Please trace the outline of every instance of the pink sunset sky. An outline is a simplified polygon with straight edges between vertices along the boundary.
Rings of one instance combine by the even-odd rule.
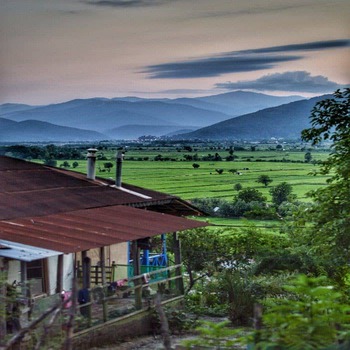
[[[214,94],[237,90],[245,90],[277,95],[294,95],[313,96],[331,92],[350,83],[350,0],[126,0],[3,0],[0,4],[0,103],[49,104],[78,98],[135,96],[146,97],[189,97]]]

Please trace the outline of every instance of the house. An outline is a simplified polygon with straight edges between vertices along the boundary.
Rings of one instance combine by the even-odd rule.
[[[121,171],[122,157],[117,158],[117,177],[116,181],[95,178],[96,150],[90,149],[88,155],[88,176],[73,172],[3,156],[0,157],[0,269],[6,273],[8,283],[25,285],[29,281],[31,296],[35,298],[56,295],[62,291],[71,289],[73,277],[80,266],[82,270],[82,288],[91,287],[91,266],[100,266],[102,271],[102,283],[106,282],[106,268],[112,266],[129,265],[132,258],[135,275],[142,273],[140,267],[141,261],[147,264],[150,260],[147,242],[150,237],[172,233],[176,242],[176,232],[208,225],[201,222],[184,218],[184,216],[202,214],[195,207],[175,196],[121,183]],[[117,269],[117,274],[109,275],[115,279],[128,277],[126,270]],[[142,250],[143,256],[139,257]]]

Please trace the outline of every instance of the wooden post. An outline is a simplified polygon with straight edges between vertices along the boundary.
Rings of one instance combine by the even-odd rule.
[[[87,251],[83,251],[82,253],[82,257],[83,279],[83,290],[87,290],[88,298],[88,303],[90,303],[91,299],[90,295],[91,279],[90,270],[91,272],[91,260],[87,255]],[[90,328],[91,324],[91,304],[87,305],[89,306],[82,306],[87,310],[86,314],[88,319],[88,325]],[[82,311],[82,308],[79,309]]]
[[[7,259],[3,259],[3,266],[0,277],[0,347],[4,346],[5,344],[6,328],[6,309],[7,299],[6,301],[7,294],[6,285],[8,269],[8,261]]]
[[[175,265],[181,264],[182,263],[181,250],[181,243],[177,232],[173,232],[173,243],[174,241],[173,247],[174,251]],[[182,296],[184,293],[184,287],[182,275],[182,271],[181,267],[177,267],[175,272],[176,276],[181,276],[181,278],[176,279],[176,287],[179,291]]]
[[[62,254],[58,256],[57,267],[57,276],[56,289],[56,293],[61,293],[63,289],[63,264],[64,258],[63,254]]]
[[[28,293],[28,289],[26,289],[31,287],[28,285],[27,276],[27,264],[25,261],[21,261],[21,289],[23,297],[26,297]]]
[[[139,276],[141,272],[140,263],[140,248],[139,248],[136,240],[135,239],[132,243],[132,252],[133,262],[134,276]],[[135,289],[135,306],[136,310],[142,309],[142,279],[141,277],[139,278],[134,280],[135,287],[139,287]]]
[[[111,269],[112,267],[111,276],[111,282],[115,282],[116,281],[117,271],[117,265],[114,260],[113,262],[112,260],[112,264]]]
[[[103,313],[103,319],[105,323],[108,319],[108,315],[107,306],[105,299],[106,293],[106,278],[105,259],[105,251],[104,247],[101,247],[100,250],[100,263],[102,279],[102,285],[103,297],[102,301]]]

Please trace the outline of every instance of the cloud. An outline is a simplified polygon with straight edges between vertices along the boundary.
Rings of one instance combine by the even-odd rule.
[[[302,71],[290,71],[288,72],[271,74],[263,76],[257,80],[232,82],[220,83],[216,84],[216,87],[230,90],[234,90],[238,89],[243,90],[274,91],[304,92],[313,93],[324,93],[331,92],[344,86],[335,82],[329,81],[327,77],[319,75],[317,76],[311,76],[310,72]]]
[[[304,57],[300,52],[327,50],[348,47],[350,46],[350,40],[334,40],[304,43],[253,49],[229,52],[202,58],[177,62],[173,62],[156,65],[147,66],[143,73],[148,73],[150,78],[194,78],[219,76],[223,74],[255,71],[274,68],[280,63],[285,62],[298,60]],[[298,54],[289,54],[291,53],[300,53]]]
[[[294,61],[303,58],[300,56],[292,56],[272,55],[270,56],[249,57],[247,56],[230,56],[206,58],[193,61],[187,61],[148,66],[145,72],[151,74],[151,78],[194,78],[219,76],[223,74],[254,71],[273,68],[280,62]]]
[[[87,5],[88,4],[99,6],[120,7],[126,8],[127,7],[134,7],[151,6],[160,5],[167,2],[172,1],[170,0],[99,0],[95,1],[86,1]]]

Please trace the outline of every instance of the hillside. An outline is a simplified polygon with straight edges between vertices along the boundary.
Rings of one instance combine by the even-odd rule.
[[[48,142],[57,141],[86,141],[106,139],[106,136],[100,133],[93,131],[60,126],[44,122],[30,120],[19,122],[8,120],[4,118],[0,118],[0,142],[43,142],[50,141]]]
[[[273,96],[260,93],[256,93],[244,91],[235,91],[226,93],[198,98],[198,100],[207,104],[209,110],[211,106],[219,106],[219,109],[213,109],[234,116],[238,116],[250,113],[271,107],[275,107],[284,104],[305,99],[300,96]]]
[[[190,132],[198,128],[192,127],[187,127],[185,131],[177,126],[165,125],[124,125],[119,127],[104,131],[106,132],[104,133],[110,137],[108,138],[115,139],[136,139],[141,136],[146,135],[158,136],[178,134],[182,132]]]
[[[135,97],[125,97],[109,99],[103,98],[77,99],[61,103],[44,106],[34,106],[10,104],[0,105],[0,112],[2,117],[13,121],[35,120],[73,128],[94,130],[108,135],[112,137],[129,139],[138,137],[146,134],[159,136],[171,133],[178,133],[182,130],[202,128],[231,118],[244,112],[249,112],[283,103],[292,99],[302,99],[298,96],[279,97],[247,92],[238,91],[218,95],[195,98],[157,99],[147,99]],[[18,137],[23,137],[23,131]]]
[[[235,139],[245,139],[249,140],[266,139],[274,137],[277,138],[299,138],[301,131],[309,126],[309,118],[311,110],[317,102],[330,96],[318,96],[308,100],[303,100],[294,102],[248,114],[235,118],[230,119],[207,127],[199,129],[193,132],[175,136],[175,138],[182,139],[208,139],[212,140]]]

